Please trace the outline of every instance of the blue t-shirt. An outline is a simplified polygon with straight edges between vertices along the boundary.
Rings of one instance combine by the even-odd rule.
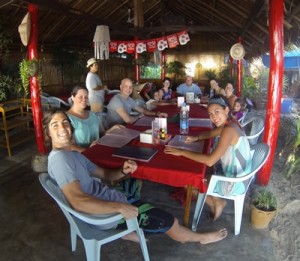
[[[196,95],[202,95],[202,92],[199,86],[193,83],[192,86],[187,86],[186,83],[184,83],[180,84],[177,88],[177,94],[185,96],[187,92],[192,92]]]
[[[92,142],[99,139],[100,133],[100,120],[98,116],[94,113],[90,111],[89,112],[89,117],[86,119],[82,119],[70,114],[68,114],[69,117],[72,125],[74,128],[74,132],[73,134],[75,142],[77,145],[82,147],[87,148],[91,145]]]

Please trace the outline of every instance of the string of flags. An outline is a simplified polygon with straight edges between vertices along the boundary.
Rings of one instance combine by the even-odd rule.
[[[188,42],[190,41],[189,35],[188,35],[187,31],[182,31],[177,33],[170,35],[153,39],[144,40],[130,41],[110,41],[109,44],[109,52],[111,53],[115,52],[122,53],[129,53],[129,54],[137,52],[138,53],[142,53],[146,51],[149,52],[153,52],[156,50],[162,51],[167,48],[174,48],[180,44],[180,45],[184,45]]]

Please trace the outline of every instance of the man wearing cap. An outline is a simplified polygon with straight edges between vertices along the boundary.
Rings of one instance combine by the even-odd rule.
[[[185,83],[180,84],[177,88],[177,95],[180,96],[186,96],[186,93],[193,93],[198,97],[202,95],[202,92],[199,86],[194,83],[193,84],[193,80],[191,76],[186,76],[185,81]]]
[[[108,89],[106,85],[103,85],[101,80],[97,73],[98,71],[98,64],[95,58],[92,58],[87,61],[87,68],[89,68],[89,73],[87,74],[86,81],[86,86],[88,90],[89,94],[88,96],[90,105],[91,111],[96,112],[102,112],[103,110],[103,106],[105,99],[105,90],[107,90]]]

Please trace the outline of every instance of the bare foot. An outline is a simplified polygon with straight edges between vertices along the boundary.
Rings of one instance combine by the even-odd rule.
[[[213,198],[214,204],[214,215],[213,219],[214,221],[218,219],[222,213],[223,210],[227,204],[227,201],[223,199],[215,198]]]
[[[215,214],[214,215],[215,211],[215,206],[214,201],[211,195],[210,197],[209,194],[206,198],[206,201],[205,202],[209,207],[211,211],[211,215],[210,213],[211,218],[214,218]]]
[[[216,232],[204,233],[200,235],[204,238],[200,240],[201,245],[202,244],[207,244],[217,242],[222,240],[226,237],[228,233],[226,229],[227,228],[225,228]]]
[[[126,240],[134,242],[139,242],[139,239],[136,233],[134,232],[132,232],[128,234],[121,238],[124,240]]]

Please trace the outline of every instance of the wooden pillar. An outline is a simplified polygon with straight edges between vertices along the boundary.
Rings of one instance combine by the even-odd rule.
[[[30,77],[30,88],[32,108],[33,120],[34,123],[36,140],[38,152],[42,154],[46,154],[46,149],[44,144],[44,140],[42,122],[42,115],[41,104],[40,91],[38,79],[38,75],[34,75],[36,76]],[[30,14],[31,18],[31,29],[30,38],[28,46],[28,60],[34,59],[38,60],[37,44],[38,40],[38,6],[31,4],[28,5],[28,10]]]
[[[237,82],[236,95],[239,97],[241,97],[242,81],[242,63],[243,59],[239,59],[238,61],[237,59]],[[238,42],[240,43],[242,42],[241,37],[239,37]]]
[[[140,65],[137,63],[135,63],[135,77],[136,83],[139,83],[140,79]],[[139,57],[139,54],[137,52],[136,47],[135,50],[134,57],[135,61],[137,61]],[[138,39],[139,38],[135,37],[135,44],[137,43]]]
[[[234,75],[234,60],[230,55],[229,62],[230,60],[231,69],[230,74],[233,79]]]
[[[270,45],[270,70],[269,74],[268,97],[265,128],[263,141],[270,145],[271,151],[269,158],[257,176],[257,183],[261,185],[267,185],[269,181],[272,169],[278,134],[280,119],[280,114],[282,91],[282,87],[284,56],[283,47],[284,47],[283,28],[283,0],[269,0],[269,23]]]
[[[161,79],[162,81],[165,77],[166,72],[165,68],[165,64],[166,58],[165,51],[162,51],[161,67]]]
[[[135,28],[142,27],[144,26],[143,9],[143,1],[141,0],[134,0],[134,26]],[[136,64],[135,67],[136,82],[139,82],[140,80],[140,65]],[[135,48],[135,60],[137,60],[139,56]],[[138,38],[136,36],[135,38],[135,42],[137,42]]]

